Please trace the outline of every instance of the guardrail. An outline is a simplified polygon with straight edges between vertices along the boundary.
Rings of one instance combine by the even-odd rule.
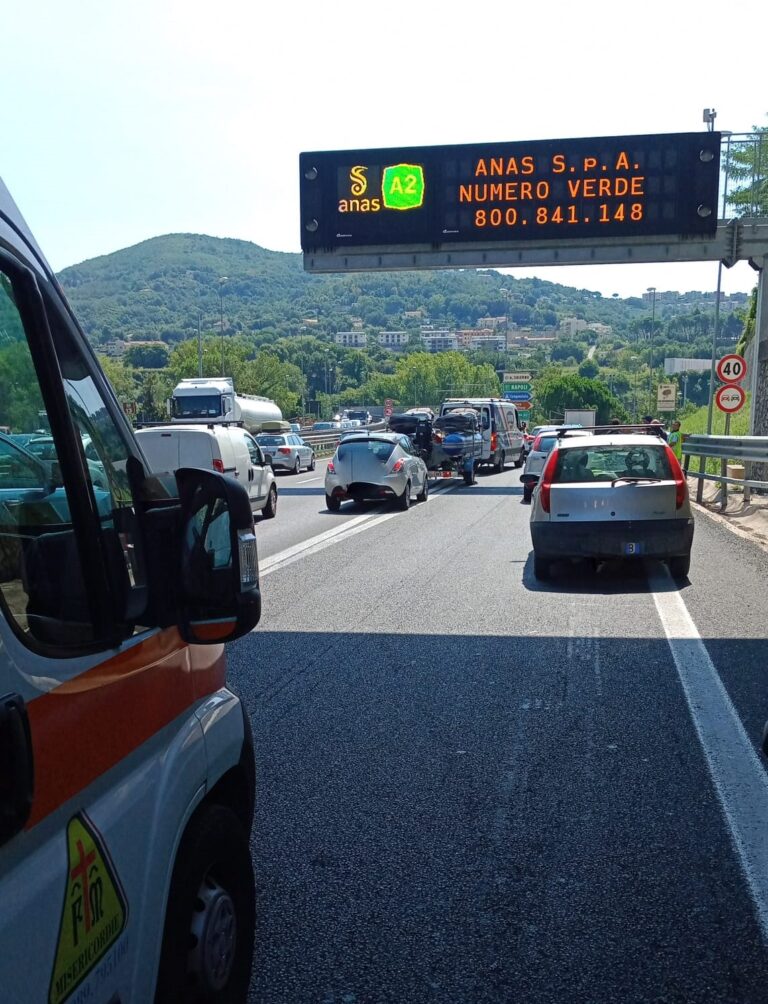
[[[342,430],[331,433],[325,430],[315,431],[310,430],[300,433],[302,439],[314,448],[316,455],[326,455],[333,454],[343,433],[355,431],[364,432],[378,432],[385,431],[387,427],[386,422],[382,421],[363,426],[356,430]]]
[[[749,501],[752,489],[768,490],[768,481],[727,477],[727,461],[741,461],[746,464],[761,463],[768,464],[768,437],[749,436],[745,437],[701,435],[687,435],[682,446],[684,473],[698,479],[696,501],[701,503],[703,496],[704,480],[710,480],[722,485],[721,505],[723,510],[727,507],[728,485],[733,483],[744,487],[744,501]],[[720,475],[706,473],[705,468],[707,459],[718,459],[722,462]],[[689,470],[691,457],[699,457],[699,469],[696,473]],[[745,475],[751,472],[745,469]]]

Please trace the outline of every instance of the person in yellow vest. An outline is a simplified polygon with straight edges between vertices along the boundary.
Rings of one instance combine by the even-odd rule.
[[[682,463],[682,441],[681,424],[679,420],[674,420],[671,424],[668,436],[668,442],[678,460]]]

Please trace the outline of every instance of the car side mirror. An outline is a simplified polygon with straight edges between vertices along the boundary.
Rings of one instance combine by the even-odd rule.
[[[272,454],[268,453],[264,454],[264,464],[269,466],[271,467],[273,462],[273,458]]]
[[[179,629],[185,641],[198,644],[211,644],[231,641],[249,632],[259,622],[261,609],[257,547],[249,496],[244,486],[220,474],[199,469],[181,468],[175,474],[179,493],[182,531],[180,576],[182,608]]]

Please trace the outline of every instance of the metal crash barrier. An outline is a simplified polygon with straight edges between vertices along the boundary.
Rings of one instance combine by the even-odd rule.
[[[697,503],[702,503],[704,482],[708,480],[722,485],[721,504],[724,511],[727,505],[729,483],[743,486],[745,503],[749,501],[752,489],[768,491],[768,481],[727,476],[727,468],[729,461],[739,461],[746,465],[757,463],[768,464],[768,437],[749,436],[743,437],[704,435],[688,435],[684,440],[682,447],[684,471],[687,475],[698,479],[696,499]],[[707,459],[718,459],[721,463],[721,471],[719,475],[706,473]],[[699,457],[699,471],[689,471],[691,457]],[[750,468],[745,466],[745,474],[751,473]]]

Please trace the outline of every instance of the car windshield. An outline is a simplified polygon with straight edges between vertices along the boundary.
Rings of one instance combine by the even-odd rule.
[[[560,451],[552,479],[553,483],[570,483],[588,481],[612,482],[618,479],[635,479],[672,480],[673,476],[665,447],[658,445],[631,446],[602,446],[564,449]]]
[[[548,453],[550,452],[557,441],[557,436],[542,436],[536,446],[537,452]]]
[[[213,395],[196,395],[173,397],[172,402],[172,416],[177,419],[217,417],[222,414],[221,394]]]
[[[338,447],[337,456],[340,461],[351,459],[355,455],[372,455],[381,462],[386,462],[392,454],[396,444],[385,440],[374,440],[358,439],[344,442]]]

